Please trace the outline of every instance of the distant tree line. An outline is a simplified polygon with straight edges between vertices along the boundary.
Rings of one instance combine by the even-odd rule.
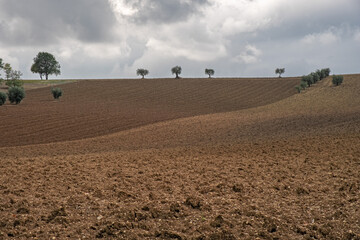
[[[22,86],[24,84],[21,80],[22,73],[20,71],[14,70],[9,63],[4,63],[0,57],[0,86],[4,81],[9,88],[7,94],[0,92],[0,105],[3,105],[8,97],[10,103],[20,103],[25,96],[25,92]],[[45,52],[39,52],[33,60],[33,63],[31,67],[31,72],[39,74],[41,81],[44,77],[47,81],[50,75],[57,75],[61,74],[60,65],[52,54]],[[298,92],[299,93],[314,84],[330,75],[330,68],[323,68],[325,69],[317,70],[302,77],[300,84],[295,87]],[[52,88],[51,91],[54,99],[59,99],[63,93],[61,88]],[[179,79],[182,72],[181,66],[176,66],[171,69],[171,73],[176,76],[174,78]],[[141,68],[136,70],[136,74],[144,79],[149,74],[149,70]],[[334,75],[332,81],[334,85],[339,86],[343,81],[343,76],[338,76]],[[275,72],[280,79],[285,72],[285,68],[276,68]],[[205,68],[205,73],[210,79],[215,73],[214,69]],[[4,80],[1,76],[1,70],[4,74]]]
[[[320,70],[319,69],[307,75],[302,76],[301,81],[299,85],[295,86],[295,88],[297,91],[299,93],[307,88],[312,86],[314,84],[329,76],[331,71],[329,68],[325,68]],[[343,76],[335,76],[334,74],[333,79],[333,83],[336,85],[340,85],[342,82]],[[334,79],[336,79],[336,83],[335,84]]]
[[[174,77],[177,79],[179,79],[182,72],[182,70],[181,66],[176,66],[171,69],[171,73],[176,76]],[[137,69],[136,73],[137,75],[142,77],[143,80],[147,74],[148,76],[149,72],[147,69],[141,68],[139,69]],[[207,69],[206,67],[205,72],[205,74],[209,76],[210,79],[215,73],[216,72],[212,69]]]
[[[5,83],[8,87],[8,93],[0,92],[0,106],[4,104],[7,99],[12,103],[19,104],[25,97],[25,91],[23,87],[23,82],[21,79],[22,74],[20,71],[14,70],[10,64],[3,62],[3,58],[0,58],[0,86],[5,80]],[[52,54],[45,52],[39,52],[35,58],[30,70],[34,73],[38,73],[42,80],[44,76],[47,81],[50,74],[60,75],[60,65]],[[59,99],[60,96],[62,96],[62,90],[59,88],[52,88],[51,91],[53,95],[54,99]],[[4,80],[1,76],[2,71],[4,75]]]

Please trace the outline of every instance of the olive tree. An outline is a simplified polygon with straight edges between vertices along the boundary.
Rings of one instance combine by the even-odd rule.
[[[300,88],[301,86],[302,90],[305,90],[307,86],[307,83],[305,81],[301,81],[300,84]]]
[[[142,76],[142,79],[144,79],[147,74],[148,76],[149,72],[147,69],[137,69],[137,72],[136,72],[138,76]]]
[[[0,106],[4,104],[5,104],[7,97],[7,95],[5,93],[1,92],[0,93]]]
[[[10,64],[8,63],[4,63],[6,64],[1,64],[1,68],[4,70],[5,74],[6,85],[10,87],[17,86],[21,86],[24,84],[22,83],[24,82],[20,81],[22,74],[20,71],[14,70],[12,68]],[[0,84],[2,82],[1,80]]]
[[[5,63],[3,67],[3,69],[5,73],[5,80],[9,80],[11,78],[12,68],[10,64],[9,63]]]
[[[180,73],[181,75],[182,70],[181,66],[176,66],[171,69],[172,74],[175,74],[177,79],[178,78],[179,78]]]
[[[303,82],[307,83],[307,86],[310,87],[313,83],[313,77],[310,73],[309,75],[303,76],[302,79]]]
[[[343,79],[344,79],[342,75],[334,75],[332,81],[333,84],[337,86],[341,85],[343,81]]]
[[[25,92],[23,88],[21,87],[10,87],[8,91],[8,97],[10,102],[12,103],[19,104],[25,97]]]
[[[48,76],[53,74],[57,75],[56,76],[61,74],[60,69],[60,65],[52,54],[45,52],[39,52],[35,58],[34,57],[34,62],[30,69],[33,73],[37,73],[41,76],[39,77],[45,76],[46,80],[48,80]]]
[[[320,79],[320,74],[319,76],[318,72],[312,72],[310,75],[312,76],[313,82],[313,83],[317,83]]]
[[[326,78],[326,77],[330,76],[330,72],[331,72],[330,68],[323,68],[325,69],[321,69],[321,72],[322,78]]]
[[[279,74],[279,78],[281,78],[281,76],[284,72],[285,74],[285,68],[277,68],[275,71],[276,74]]]
[[[59,99],[62,95],[63,93],[61,88],[52,88],[51,91],[54,98],[55,99]]]
[[[9,87],[20,87],[24,84],[23,83],[21,80],[22,73],[19,71],[15,70],[11,70],[9,77],[9,79],[7,79],[6,84]]]
[[[213,69],[205,69],[205,74],[209,76],[210,79],[211,77],[212,76],[216,73],[215,72]]]

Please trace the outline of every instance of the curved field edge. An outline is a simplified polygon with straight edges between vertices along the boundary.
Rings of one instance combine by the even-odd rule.
[[[304,239],[358,239],[360,235],[359,215],[360,189],[360,116],[359,101],[360,77],[346,78],[342,87],[332,87],[329,78],[304,92],[268,105],[231,112],[211,114],[158,123],[95,138],[57,143],[1,148],[0,181],[0,237],[10,237],[22,239],[80,239],[108,238],[125,239]]]
[[[355,137],[360,135],[360,85],[360,75],[352,75],[346,77],[345,83],[339,87],[333,87],[329,78],[302,93],[290,97],[268,105],[230,112],[203,115],[159,122],[106,135],[85,139],[46,144],[39,147],[42,151],[34,151],[35,145],[21,147],[0,148],[10,154],[30,156],[61,154],[77,154],[147,149],[157,149],[209,145],[219,145],[252,142],[273,141],[285,139],[299,139],[311,136],[340,136]]]
[[[158,122],[207,114],[233,111],[255,107],[272,103],[288,97],[295,93],[294,87],[299,80],[298,78],[270,79],[163,79],[99,80],[79,81],[61,86],[65,95],[58,101],[53,100],[50,91],[50,87],[27,91],[27,96],[23,102],[17,106],[6,104],[0,108],[0,113],[2,117],[2,123],[0,130],[6,141],[1,142],[0,146],[15,146],[73,140],[100,136]]]

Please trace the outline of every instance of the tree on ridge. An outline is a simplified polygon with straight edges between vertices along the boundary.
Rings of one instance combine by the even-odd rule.
[[[177,79],[181,77],[178,76],[181,74],[182,70],[181,66],[176,66],[171,69],[172,74],[175,74]]]
[[[136,72],[138,76],[142,76],[142,79],[144,79],[147,74],[148,76],[149,72],[147,69],[137,69],[137,72]]]
[[[281,75],[285,72],[285,68],[277,68],[275,71],[276,74],[279,74],[279,78],[281,78]]]
[[[60,69],[60,65],[52,54],[45,52],[39,52],[35,58],[34,57],[34,62],[32,66],[31,67],[31,71],[34,73],[39,73],[40,77],[45,76],[46,80],[48,80],[48,76],[53,74],[57,75],[61,75]]]
[[[215,71],[213,69],[205,69],[205,74],[209,76],[210,79],[213,74],[214,76]]]

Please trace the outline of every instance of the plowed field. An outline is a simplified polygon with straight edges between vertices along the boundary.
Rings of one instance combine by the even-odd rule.
[[[360,75],[347,75],[342,86],[332,87],[330,77],[295,96],[293,87],[299,79],[234,79],[200,80],[196,79],[160,80],[83,81],[62,86],[65,96],[59,101],[52,101],[48,88],[29,90],[26,100],[17,106],[7,105],[0,108],[2,140],[0,150],[0,239],[303,239],[360,239]]]
[[[8,146],[23,145],[80,139],[107,134],[157,122],[174,119],[212,113],[225,112],[263,105],[291,96],[295,92],[293,88],[298,82],[298,78],[282,79],[215,79],[211,80],[205,79],[149,79],[82,81],[61,86],[65,94],[59,102],[53,100],[50,91],[50,87],[27,91],[27,96],[21,104],[15,107],[9,103],[0,108],[1,122],[0,131],[5,141],[1,141],[0,146]]]

